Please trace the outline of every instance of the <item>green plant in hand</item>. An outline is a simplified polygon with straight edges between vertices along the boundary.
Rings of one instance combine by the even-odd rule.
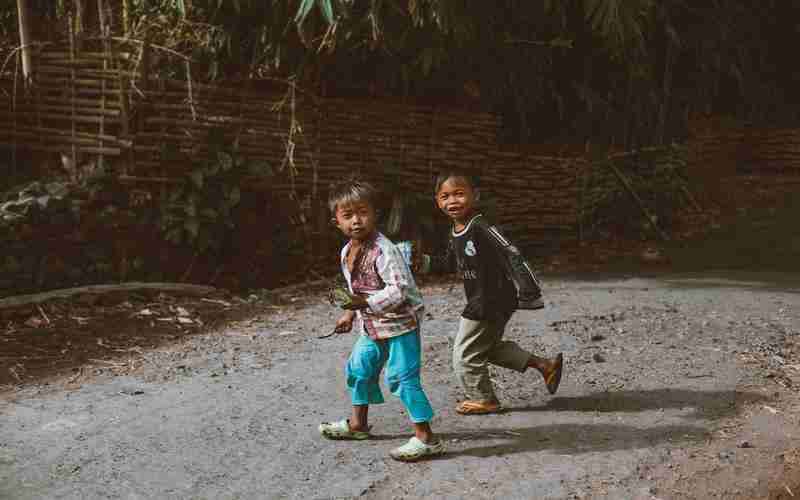
[[[352,295],[346,290],[344,288],[339,286],[331,289],[329,296],[330,303],[335,306],[343,308],[348,305],[352,302]]]
[[[363,297],[351,293],[342,287],[336,287],[331,290],[329,298],[332,304],[343,309],[350,310],[364,309],[369,306]]]

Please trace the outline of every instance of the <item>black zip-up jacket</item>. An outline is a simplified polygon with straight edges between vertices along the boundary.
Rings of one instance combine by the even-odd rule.
[[[451,231],[446,254],[438,257],[428,256],[425,272],[447,272],[455,267],[464,282],[467,304],[462,314],[466,319],[481,320],[510,314],[517,309],[539,309],[543,307],[540,285],[528,263],[519,251],[495,226],[490,224],[483,215],[479,214],[471,218],[463,230],[459,232]]]

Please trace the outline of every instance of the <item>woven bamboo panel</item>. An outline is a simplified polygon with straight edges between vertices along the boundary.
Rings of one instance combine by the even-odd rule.
[[[274,84],[271,91],[259,90],[253,82],[219,85],[194,80],[161,78],[146,63],[145,48],[128,44],[94,42],[77,53],[67,44],[50,46],[36,55],[37,74],[34,85],[26,91],[18,74],[8,69],[0,78],[0,145],[32,150],[114,157],[113,168],[132,182],[183,182],[194,167],[214,160],[208,133],[221,130],[227,141],[238,144],[238,155],[268,162],[278,174],[268,182],[255,182],[245,187],[291,195],[309,205],[322,204],[329,184],[357,172],[389,191],[413,191],[430,195],[436,172],[451,166],[481,172],[481,187],[496,206],[495,217],[521,245],[552,247],[555,241],[577,238],[584,218],[620,190],[619,182],[610,171],[579,157],[557,157],[512,151],[498,144],[499,117],[488,113],[440,108],[385,99],[319,98],[287,85]],[[696,166],[716,163],[747,168],[800,171],[800,132],[795,130],[761,131],[737,128],[724,134],[710,126],[696,130],[691,159]],[[175,59],[178,68],[186,62]]]

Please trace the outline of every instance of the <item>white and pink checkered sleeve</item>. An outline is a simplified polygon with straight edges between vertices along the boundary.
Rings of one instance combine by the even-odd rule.
[[[367,298],[367,302],[372,312],[379,314],[389,311],[404,303],[410,283],[406,271],[407,267],[402,259],[401,253],[393,246],[387,246],[381,245],[380,251],[375,263],[377,272],[385,284],[384,288]]]

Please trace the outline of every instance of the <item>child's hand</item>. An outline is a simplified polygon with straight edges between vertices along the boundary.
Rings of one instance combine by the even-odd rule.
[[[338,334],[341,333],[346,333],[351,331],[353,326],[353,322],[355,315],[353,311],[348,311],[344,314],[337,320],[336,325],[333,331]]]
[[[412,253],[411,260],[411,266],[410,266],[412,273],[417,274],[422,271],[424,262],[423,258],[423,254],[417,251]]]
[[[429,271],[428,265],[431,257],[420,252],[416,252],[412,257],[411,271],[415,274],[427,274]]]

